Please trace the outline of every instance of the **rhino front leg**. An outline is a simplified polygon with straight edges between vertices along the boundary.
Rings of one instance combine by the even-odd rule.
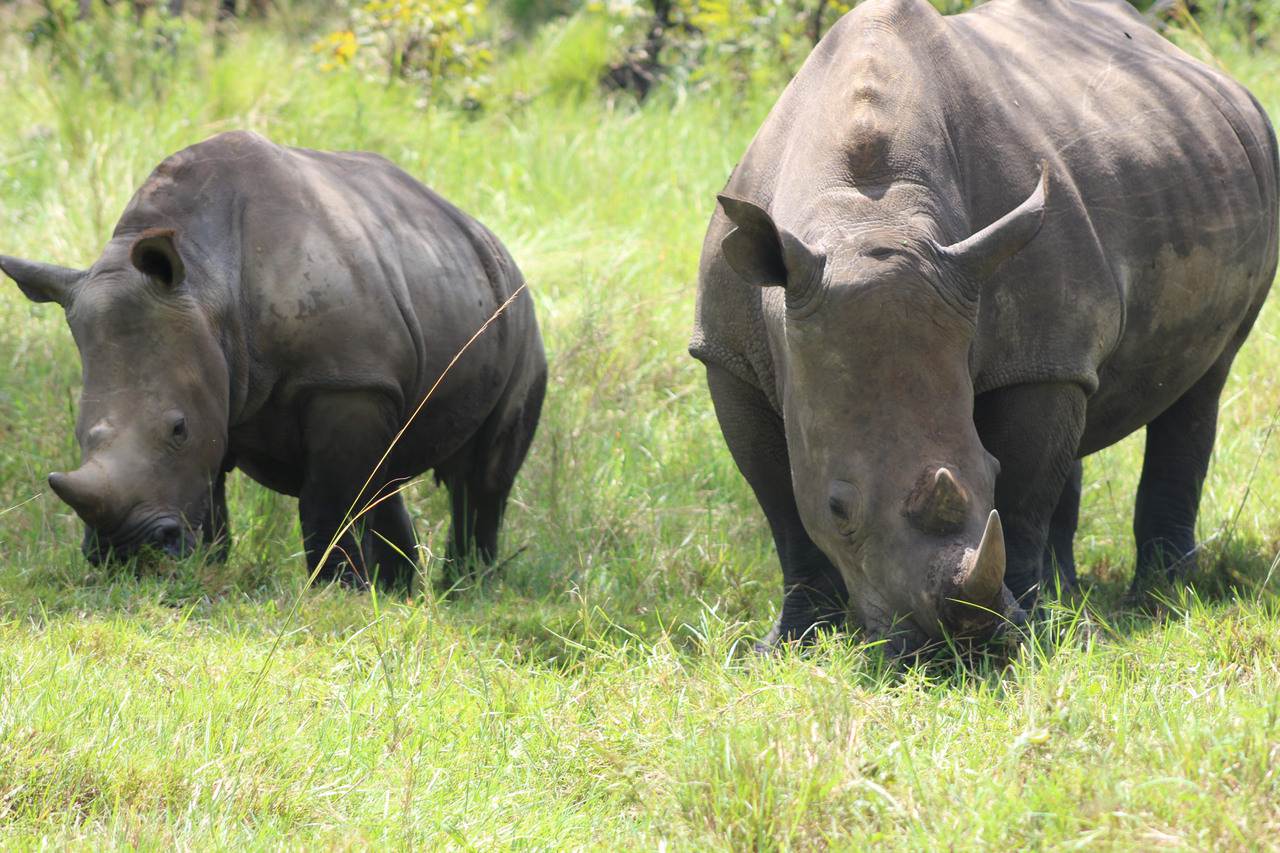
[[[1055,577],[1063,590],[1074,588],[1078,582],[1074,553],[1074,538],[1078,525],[1079,511],[1082,494],[1082,463],[1076,460],[1052,516],[1043,559],[1042,575],[1052,587]]]
[[[394,410],[389,400],[378,394],[361,392],[319,393],[308,402],[301,421],[306,455],[306,469],[299,497],[299,511],[309,571],[324,583],[335,580],[357,587],[368,586],[374,566],[366,565],[356,533],[365,527],[377,528],[378,511],[365,511],[381,493],[385,480],[384,471],[373,472],[395,434]],[[353,517],[355,524],[346,524]]]
[[[1006,550],[1006,584],[1025,609],[1030,610],[1041,590],[1054,582],[1043,574],[1045,552],[1054,515],[1063,499],[1067,484],[1078,463],[1076,457],[1085,422],[1086,396],[1078,385],[1063,383],[1039,383],[1013,386],[984,393],[975,400],[975,424],[984,447],[998,460],[1001,466],[995,489],[995,504],[1003,522]],[[1064,589],[1069,580],[1062,576]]]
[[[761,392],[724,369],[709,364],[707,369],[708,383],[721,430],[735,462],[751,486],[771,528],[783,573],[784,598],[780,617],[761,647],[768,648],[782,642],[811,642],[817,629],[841,627],[845,620],[848,596],[844,582],[837,568],[809,537],[800,519],[793,491],[790,464],[782,421]]]

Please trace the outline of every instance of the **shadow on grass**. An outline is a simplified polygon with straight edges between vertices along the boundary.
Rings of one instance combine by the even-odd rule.
[[[563,573],[526,554],[512,554],[514,578],[494,577],[446,602],[432,593],[378,597],[337,587],[307,591],[301,620],[309,632],[338,636],[361,630],[389,611],[418,612],[455,635],[461,631],[511,663],[565,672],[600,656],[646,655],[661,647],[688,659],[712,657],[731,667],[754,667],[752,642],[767,629],[759,605],[764,593],[729,605],[723,600],[708,601],[672,590],[654,600],[638,589],[579,590]],[[1275,543],[1259,538],[1238,537],[1205,546],[1195,569],[1154,596],[1156,607],[1137,608],[1126,601],[1128,568],[1102,561],[1082,566],[1082,589],[1069,595],[1048,595],[1036,619],[1022,632],[1019,643],[991,646],[940,645],[927,659],[897,662],[855,630],[823,637],[814,649],[785,651],[771,658],[770,667],[797,654],[807,658],[837,655],[872,682],[881,683],[889,671],[924,678],[935,688],[956,689],[981,681],[1000,683],[1011,663],[1029,654],[1047,661],[1062,649],[1095,643],[1123,644],[1156,632],[1193,609],[1228,616],[1245,604],[1280,605],[1280,560]],[[13,564],[30,568],[0,576],[0,616],[39,625],[61,618],[139,617],[148,621],[189,620],[217,628],[267,635],[296,629],[286,617],[306,578],[300,555],[287,555],[288,530],[278,540],[260,543],[265,550],[237,549],[228,564],[218,564],[199,554],[185,560],[134,561],[107,568],[90,566],[73,547],[17,554]]]
[[[1007,673],[1018,661],[1046,663],[1063,650],[1094,645],[1125,645],[1164,631],[1171,622],[1195,618],[1223,624],[1223,637],[1231,635],[1241,614],[1258,607],[1268,611],[1280,608],[1280,544],[1257,537],[1237,537],[1210,542],[1201,549],[1194,564],[1184,568],[1165,585],[1149,588],[1145,596],[1136,601],[1129,595],[1132,567],[1106,563],[1083,565],[1080,589],[1064,594],[1058,589],[1044,595],[1031,620],[1023,627],[1010,631],[1003,642],[973,643],[946,638],[914,658],[893,662],[877,647],[867,646],[868,662],[874,669],[895,668],[901,678],[923,677],[933,688],[958,689],[981,681],[999,689]],[[851,646],[860,642],[857,630],[844,635]]]
[[[1096,566],[1082,566],[1081,591],[1065,598],[1050,598],[1069,607],[1078,601],[1085,600],[1088,611],[1106,621],[1109,632],[1121,637],[1146,632],[1183,612],[1191,605],[1233,607],[1239,604],[1280,600],[1280,543],[1252,536],[1235,536],[1208,542],[1202,545],[1193,562],[1176,568],[1172,575],[1147,586],[1136,596],[1131,591],[1131,565],[1124,571],[1105,561]]]

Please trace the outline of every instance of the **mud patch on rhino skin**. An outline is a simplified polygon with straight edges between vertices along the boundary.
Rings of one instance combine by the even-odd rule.
[[[327,313],[330,309],[330,302],[325,298],[323,290],[315,287],[306,292],[306,298],[297,300],[297,310],[294,320],[306,320]]]

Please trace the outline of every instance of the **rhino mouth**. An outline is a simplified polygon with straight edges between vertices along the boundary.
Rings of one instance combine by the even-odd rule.
[[[175,513],[148,513],[145,517],[131,519],[128,523],[108,532],[86,526],[82,550],[85,557],[92,565],[99,566],[125,561],[138,556],[153,555],[181,560],[193,553],[197,545],[197,531],[193,530]]]
[[[937,657],[950,657],[955,651],[974,650],[998,651],[1015,647],[1022,642],[1030,616],[1020,607],[1013,605],[1000,615],[987,612],[978,613],[972,621],[955,624],[942,631],[927,631],[911,616],[904,617],[888,628],[869,630],[870,638],[881,645],[887,658],[899,662],[922,661]]]

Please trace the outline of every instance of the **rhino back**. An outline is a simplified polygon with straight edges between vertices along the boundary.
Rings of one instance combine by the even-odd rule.
[[[1076,381],[1092,393],[1102,372],[1119,375],[1133,363],[1186,362],[1184,337],[1193,323],[1225,330],[1196,356],[1211,361],[1236,324],[1260,302],[1275,263],[1276,149],[1268,120],[1246,91],[1160,38],[1121,0],[995,0],[970,13],[943,19],[923,0],[872,0],[844,17],[825,38],[781,97],[729,181],[727,192],[767,207],[781,225],[802,234],[827,198],[840,200],[846,211],[896,209],[946,243],[961,239],[1016,206],[1035,184],[1040,160],[1047,161],[1052,176],[1049,208],[1041,234],[984,288],[972,367],[976,390],[1045,379]],[[728,351],[764,384],[772,384],[782,301],[736,279],[717,255],[726,224],[717,210],[704,249],[694,350],[706,359]]]
[[[380,156],[361,153],[333,153],[280,147],[250,133],[222,134],[165,160],[138,194],[118,229],[129,231],[129,223],[174,222],[183,236],[183,250],[197,255],[222,303],[220,313],[252,381],[241,409],[251,414],[271,395],[279,399],[322,388],[369,387],[415,403],[456,352],[522,281],[517,267],[488,230]],[[528,344],[533,315],[517,302],[504,323],[482,342],[479,361],[509,369],[519,348]]]

